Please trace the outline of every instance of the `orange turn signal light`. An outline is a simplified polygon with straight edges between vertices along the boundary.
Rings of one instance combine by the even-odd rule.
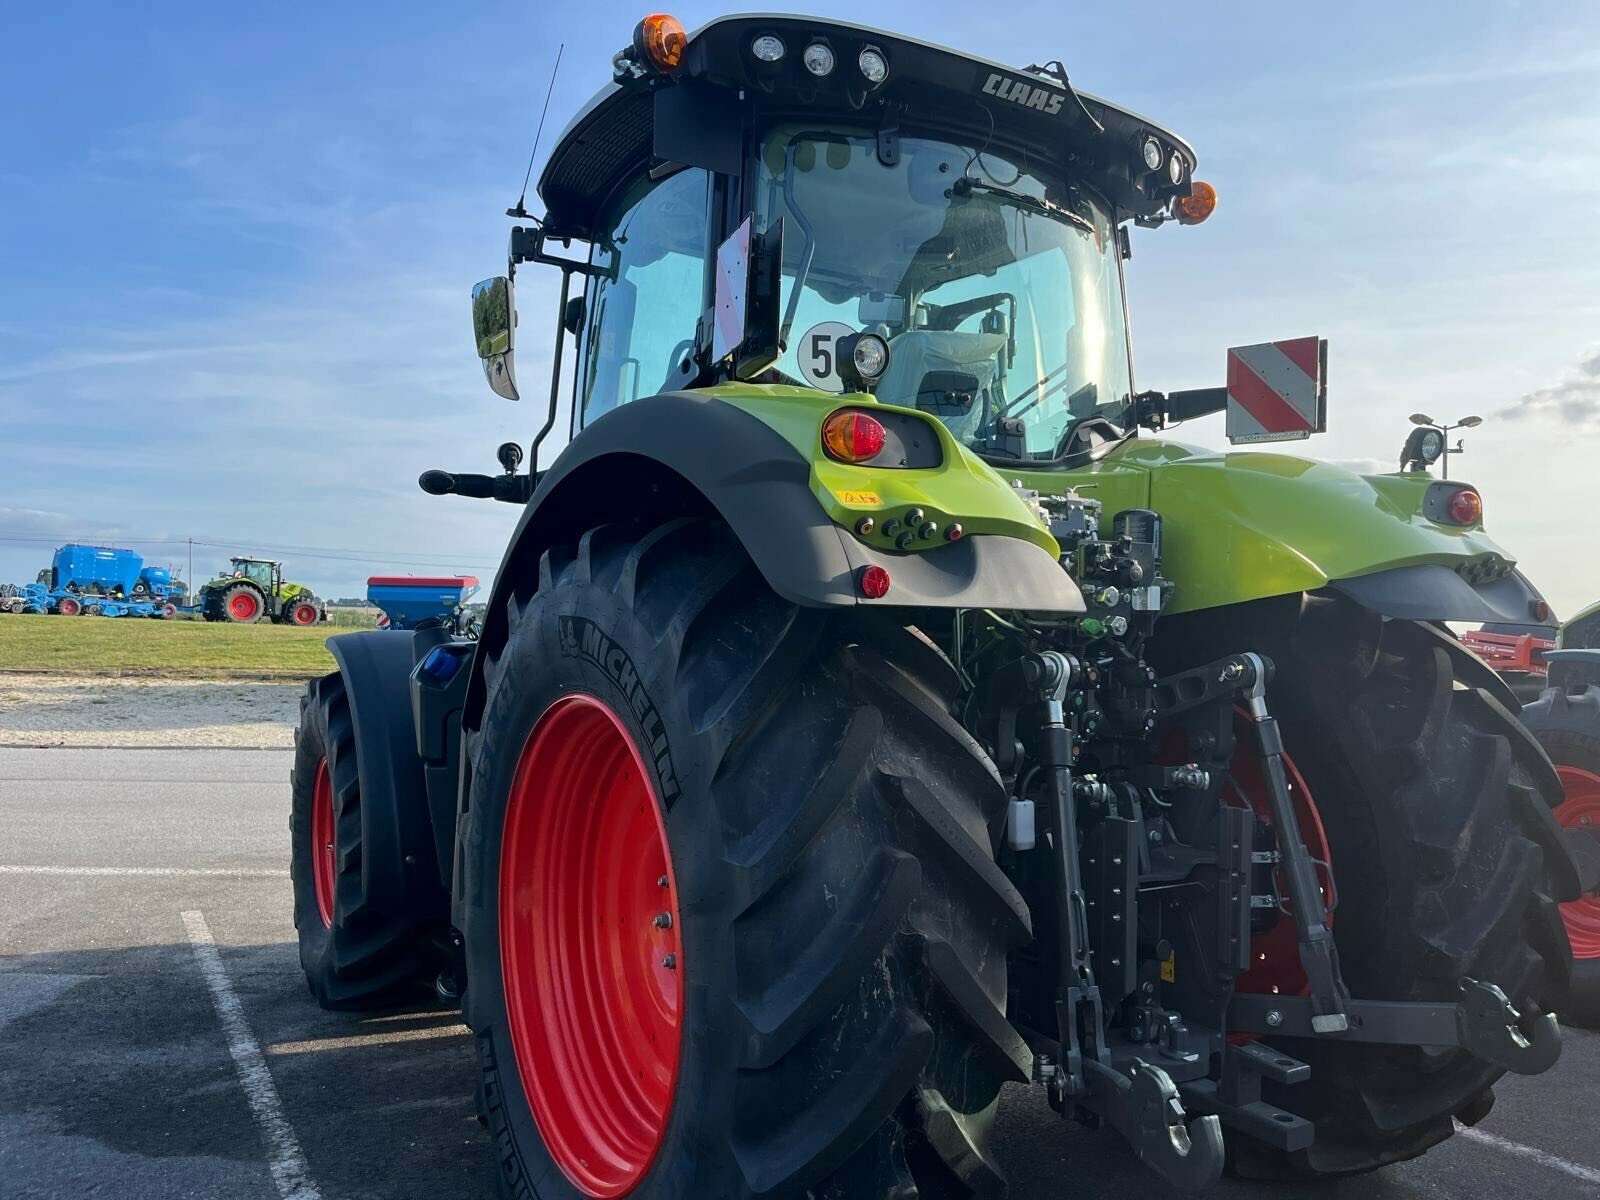
[[[837,460],[849,463],[859,463],[871,459],[883,450],[886,437],[885,427],[873,416],[856,410],[844,409],[831,414],[824,422],[822,428],[822,442],[827,453]]]
[[[688,40],[684,27],[678,19],[668,14],[656,13],[644,18],[635,30],[634,41],[636,53],[646,64],[659,73],[670,73],[680,66]]]
[[[1200,180],[1194,180],[1191,184],[1191,193],[1187,196],[1178,198],[1174,204],[1174,214],[1181,225],[1192,225],[1201,223],[1213,213],[1217,204],[1217,193],[1213,185]]]

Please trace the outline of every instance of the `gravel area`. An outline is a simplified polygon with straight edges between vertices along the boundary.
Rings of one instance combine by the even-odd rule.
[[[0,746],[163,748],[291,748],[304,682],[295,681],[211,680],[176,680],[154,677],[87,677],[43,675],[0,675]]]

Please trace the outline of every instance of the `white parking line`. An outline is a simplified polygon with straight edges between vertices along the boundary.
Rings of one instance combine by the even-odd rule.
[[[75,877],[201,877],[224,878],[288,878],[290,873],[289,869],[255,868],[175,868],[14,865],[0,863],[0,875],[33,875]]]
[[[1600,1170],[1575,1163],[1549,1152],[1495,1135],[1477,1128],[1471,1128],[1458,1125],[1457,1132],[1462,1137],[1494,1149],[1526,1159],[1590,1184],[1600,1186]]]
[[[260,1049],[249,1028],[240,1003],[227,974],[204,916],[199,911],[185,911],[181,915],[199,966],[209,988],[241,1085],[268,1150],[269,1168],[282,1200],[320,1200],[320,1195],[311,1178],[308,1165],[291,1126],[285,1117],[275,1085]]]

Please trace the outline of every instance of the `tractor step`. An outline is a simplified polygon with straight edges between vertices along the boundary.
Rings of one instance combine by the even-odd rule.
[[[1311,1066],[1260,1042],[1225,1046],[1221,1080],[1199,1079],[1182,1084],[1180,1091],[1185,1101],[1196,1111],[1216,1115],[1223,1123],[1287,1153],[1308,1148],[1315,1139],[1315,1123],[1261,1100],[1261,1081],[1265,1079],[1282,1084],[1297,1084],[1310,1080]]]

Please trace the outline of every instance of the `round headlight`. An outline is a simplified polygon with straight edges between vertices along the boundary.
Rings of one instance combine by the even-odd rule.
[[[881,336],[874,334],[862,334],[857,339],[852,351],[852,359],[856,369],[864,379],[875,379],[882,375],[888,364],[889,358],[889,351],[887,343]]]
[[[807,46],[803,54],[803,62],[807,70],[814,75],[820,77],[827,76],[833,71],[835,64],[835,57],[831,48],[824,43],[815,42]]]
[[[1175,186],[1182,182],[1184,174],[1184,164],[1179,154],[1173,153],[1170,157],[1168,163],[1168,173],[1170,182]]]
[[[1145,166],[1152,171],[1159,170],[1162,166],[1165,155],[1162,147],[1159,141],[1153,137],[1145,139],[1142,148],[1142,155]]]
[[[762,34],[753,39],[751,46],[751,52],[756,59],[765,63],[776,63],[783,58],[786,48],[781,38],[773,34]]]
[[[887,78],[888,68],[886,59],[882,52],[874,47],[869,46],[862,49],[858,56],[858,66],[863,76],[873,85],[881,84]]]
[[[1427,429],[1423,434],[1418,445],[1418,453],[1424,464],[1432,464],[1442,455],[1445,444],[1444,434],[1436,429]]]

